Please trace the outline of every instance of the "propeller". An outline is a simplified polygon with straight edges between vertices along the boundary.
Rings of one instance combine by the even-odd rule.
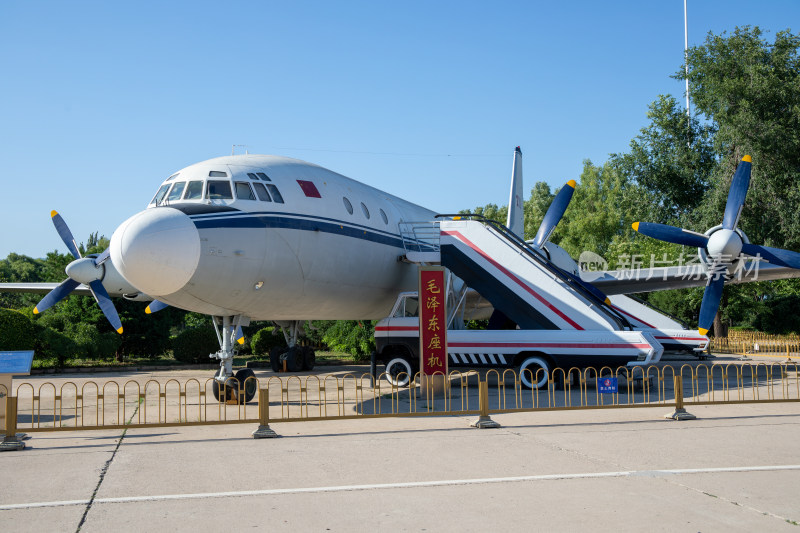
[[[563,216],[572,198],[576,185],[575,180],[570,180],[559,191],[549,207],[542,221],[532,244],[537,248],[541,248],[550,236]]]
[[[541,250],[551,235],[562,218],[571,200],[575,190],[576,184],[575,180],[569,180],[559,191],[554,198],[545,214],[535,237],[530,243],[536,248]],[[565,270],[561,269],[564,274],[590,292],[598,299],[610,306],[610,299],[601,291],[591,284],[585,281]]]
[[[67,279],[46,295],[33,310],[33,314],[39,314],[60,301],[68,295],[81,284],[87,285],[103,313],[116,331],[121,334],[123,330],[120,318],[108,294],[101,281],[104,274],[103,264],[109,257],[109,250],[105,251],[97,257],[82,257],[71,232],[62,217],[55,210],[50,212],[52,220],[57,232],[68,249],[75,259],[66,267]]]
[[[722,225],[708,235],[666,225],[642,222],[633,223],[633,229],[642,234],[667,242],[704,249],[712,261],[700,311],[698,329],[701,335],[708,334],[718,310],[727,273],[732,265],[742,254],[763,259],[772,264],[793,268],[800,269],[800,254],[792,251],[752,244],[744,241],[737,227],[749,186],[753,161],[749,155],[745,155],[737,167],[732,180],[723,218]]]

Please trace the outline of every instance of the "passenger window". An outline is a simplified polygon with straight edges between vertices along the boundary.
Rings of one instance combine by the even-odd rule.
[[[388,225],[388,218],[386,214],[383,209],[379,209],[380,214],[384,222],[384,223]]]
[[[161,186],[154,197],[150,203],[151,204],[159,205],[163,199],[167,192],[171,184],[166,184]]]
[[[268,184],[266,185],[275,203],[284,203],[282,196],[275,185],[272,184]]]
[[[236,191],[236,195],[238,199],[243,200],[255,200],[255,197],[248,183],[246,182],[235,182]]]
[[[203,181],[189,181],[184,198],[186,200],[195,199],[199,199],[202,197],[203,185]]]
[[[347,197],[343,197],[343,202],[346,209],[351,216],[353,213],[353,208],[351,203]]]
[[[256,192],[258,196],[261,201],[270,202],[272,201],[268,192],[264,184],[259,183],[255,183],[254,185]]]
[[[257,175],[259,177],[264,181],[271,181],[271,180],[266,174],[262,172],[258,172]]]
[[[233,199],[230,181],[225,181],[209,180],[207,183],[206,199]]]
[[[366,205],[362,202],[361,205],[362,210],[364,214],[367,219],[370,219],[370,214],[368,209]]]
[[[176,182],[170,192],[167,198],[168,201],[175,201],[180,199],[182,194],[185,187],[185,182]]]

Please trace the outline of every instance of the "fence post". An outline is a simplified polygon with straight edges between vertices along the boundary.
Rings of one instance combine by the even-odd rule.
[[[17,397],[13,396],[9,393],[6,397],[6,421],[5,436],[3,440],[0,444],[0,451],[13,451],[25,449],[25,443],[20,440],[17,436]]]
[[[497,428],[501,427],[500,424],[490,418],[489,413],[488,388],[488,378],[487,381],[479,381],[479,412],[480,410],[479,418],[470,424],[470,426],[482,429]]]
[[[259,408],[259,426],[252,434],[253,438],[257,439],[266,438],[275,438],[279,436],[269,426],[269,388],[259,388],[259,400],[258,404]]]
[[[682,379],[682,375],[673,376],[674,381],[675,409],[672,413],[665,415],[665,418],[676,420],[689,420],[696,419],[696,416],[689,413],[685,410],[684,405]]]

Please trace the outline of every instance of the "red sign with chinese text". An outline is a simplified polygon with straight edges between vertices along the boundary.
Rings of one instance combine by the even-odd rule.
[[[444,267],[419,267],[420,349],[421,373],[429,375],[440,374],[447,375],[448,369],[446,334],[446,293]]]

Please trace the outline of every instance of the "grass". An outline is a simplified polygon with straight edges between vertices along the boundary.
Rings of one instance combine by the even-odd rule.
[[[97,367],[120,368],[144,366],[164,366],[187,365],[185,363],[175,360],[170,353],[155,358],[135,356],[126,357],[123,362],[119,362],[112,356],[99,359],[87,359],[79,358],[69,359],[64,362],[63,368]],[[317,351],[316,358],[318,364],[333,364],[339,362],[349,364],[357,362],[353,356],[344,352],[326,351]],[[241,354],[234,357],[234,366],[241,367],[245,366],[248,361],[268,361],[268,355]],[[60,367],[56,358],[42,359],[34,358],[32,369],[56,369]],[[215,365],[218,361],[210,358],[207,364]]]

